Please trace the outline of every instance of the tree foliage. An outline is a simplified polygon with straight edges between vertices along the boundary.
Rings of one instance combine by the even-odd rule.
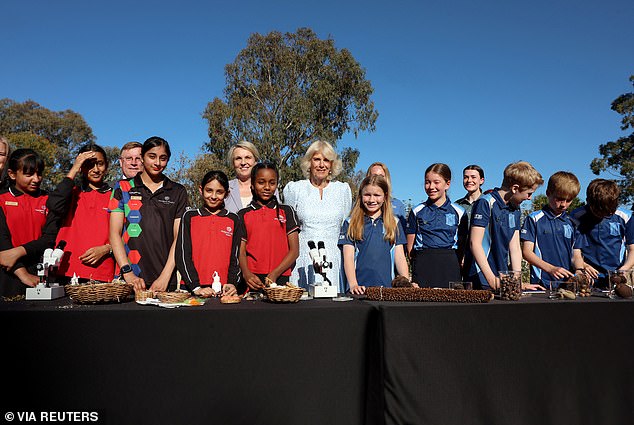
[[[618,140],[599,145],[599,150],[600,158],[595,158],[590,165],[593,172],[597,175],[603,171],[609,171],[616,175],[621,176],[616,181],[621,190],[621,196],[620,201],[625,204],[634,202],[634,131],[627,135],[618,139]],[[634,130],[634,93],[629,92],[618,97],[612,102],[611,109],[622,115],[621,124],[621,129],[626,132],[629,128]],[[634,86],[634,74],[629,79]]]
[[[266,35],[252,34],[248,40],[247,45],[225,69],[226,83],[223,100],[216,98],[209,102],[202,117],[208,121],[209,142],[203,147],[218,158],[225,158],[231,145],[241,140],[251,141],[259,148],[262,158],[272,161],[279,167],[282,182],[301,179],[298,161],[313,140],[326,140],[334,145],[345,133],[352,132],[357,136],[360,131],[373,131],[378,114],[370,97],[374,89],[365,76],[365,71],[347,49],[337,49],[333,39],[320,40],[310,28],[300,28],[294,33],[272,32]],[[344,172],[349,176],[353,173],[359,153],[356,149],[349,148],[341,154],[345,164]]]
[[[50,187],[60,181],[70,168],[76,152],[80,145],[90,142],[94,142],[95,138],[91,129],[80,114],[70,110],[56,112],[48,109],[31,100],[20,103],[5,98],[0,100],[0,134],[5,135],[8,139],[13,148],[32,148],[42,155],[46,165],[44,187]]]
[[[166,172],[171,179],[185,186],[189,197],[190,205],[194,207],[203,205],[203,201],[199,189],[200,183],[205,174],[212,170],[219,170],[228,173],[230,170],[227,163],[218,159],[215,154],[203,153],[197,155],[192,159],[182,151],[177,158],[172,158]]]

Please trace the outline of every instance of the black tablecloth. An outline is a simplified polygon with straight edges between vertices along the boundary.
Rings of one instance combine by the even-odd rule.
[[[133,302],[118,305],[76,306],[66,299],[48,302],[21,302],[0,304],[0,319],[3,327],[5,366],[16,368],[10,388],[5,385],[2,406],[7,410],[99,411],[101,424],[238,424],[360,424],[365,423],[367,362],[372,324],[378,323],[375,308],[361,302],[339,303],[328,300],[277,305],[261,301],[222,306],[215,299],[202,307],[183,307],[173,310],[137,305]]]
[[[604,298],[579,299],[574,301],[549,301],[539,294],[514,302],[495,301],[485,304],[405,303],[354,301],[342,304],[323,299],[281,305],[258,301],[226,306],[213,299],[204,306],[168,310],[132,303],[90,306],[71,304],[69,300],[0,303],[5,373],[1,407],[8,410],[99,411],[100,423],[177,424],[444,424],[630,424],[634,415],[634,336],[634,301],[610,301]]]
[[[496,301],[490,304],[461,305],[396,303],[374,303],[380,310],[384,363],[385,424],[511,424],[515,425],[530,424],[628,424],[634,422],[634,303],[596,298],[571,301],[550,301],[542,295],[525,298],[517,302]]]

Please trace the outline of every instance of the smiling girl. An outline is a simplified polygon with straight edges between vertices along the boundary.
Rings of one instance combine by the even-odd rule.
[[[226,295],[233,295],[237,294],[236,285],[240,276],[240,270],[238,264],[238,253],[240,244],[239,223],[237,214],[228,212],[225,208],[225,200],[229,192],[229,185],[227,176],[221,171],[210,171],[203,178],[199,187],[204,203],[203,207],[186,211],[183,216],[176,246],[176,261],[177,267],[187,288],[196,295],[204,297],[211,297],[219,295],[212,288],[214,273],[218,274],[222,287],[222,293]]]
[[[294,209],[290,206],[279,204],[275,195],[279,177],[276,167],[270,162],[256,164],[253,168],[251,180],[252,184],[253,199],[249,206],[238,212],[242,224],[241,235],[242,239],[240,248],[239,261],[244,278],[250,290],[258,290],[272,282],[282,285],[288,283],[293,265],[299,254],[298,222]]]
[[[115,188],[110,203],[110,241],[116,261],[120,268],[121,275],[126,282],[134,284],[135,290],[150,289],[158,292],[175,288],[176,283],[175,262],[174,257],[175,245],[181,218],[188,204],[187,190],[181,185],[172,181],[164,175],[171,153],[168,142],[162,138],[154,136],[144,142],[142,150],[143,170],[133,178],[120,181]]]
[[[18,149],[11,154],[6,165],[10,186],[0,194],[0,233],[0,264],[2,268],[0,275],[0,296],[12,296],[25,294],[26,288],[35,286],[38,282],[36,267],[44,250],[54,243],[58,225],[54,215],[48,216],[48,194],[40,189],[44,167],[43,159],[33,149]]]
[[[81,147],[73,167],[51,195],[52,199],[61,198],[64,210],[59,212],[65,218],[56,241],[66,240],[65,253],[58,269],[58,275],[69,277],[75,275],[84,280],[94,279],[99,281],[110,282],[114,274],[114,260],[110,254],[108,205],[112,190],[104,181],[108,165],[107,155],[99,145],[88,144]],[[73,179],[81,173],[81,183],[77,187]]]
[[[385,178],[379,175],[371,175],[363,180],[360,187],[358,196],[350,217],[343,223],[338,244],[343,248],[343,265],[350,292],[354,294],[364,294],[367,286],[383,286],[390,287],[394,274],[394,266],[400,275],[405,276],[409,279],[408,267],[403,247],[406,243],[405,235],[400,223],[394,215],[392,209],[389,184]]]
[[[449,281],[461,281],[458,249],[461,250],[465,240],[467,228],[467,222],[464,209],[460,206],[451,202],[446,194],[451,182],[451,170],[446,164],[436,163],[428,167],[425,173],[425,190],[429,198],[411,210],[406,231],[407,235],[407,250],[411,258],[413,274],[412,280],[422,287],[448,287]]]

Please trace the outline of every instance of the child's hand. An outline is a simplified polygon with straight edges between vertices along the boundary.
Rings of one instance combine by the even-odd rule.
[[[546,288],[538,284],[534,284],[526,283],[528,284],[523,284],[522,289],[527,290],[546,290]]]
[[[155,292],[162,292],[166,291],[168,284],[169,283],[167,279],[162,279],[159,275],[159,278],[158,278],[154,281],[149,289]]]
[[[196,293],[195,291],[195,295],[205,298],[215,297],[217,295],[215,291],[210,287],[203,287],[205,288],[200,288]]]
[[[26,272],[19,277],[21,282],[25,285],[31,287],[36,287],[39,282],[39,277],[34,275],[27,272]]]
[[[94,265],[98,263],[103,257],[107,255],[110,251],[109,247],[106,245],[101,245],[103,246],[98,246],[90,248],[78,257],[82,263],[90,265]]]
[[[279,276],[272,272],[265,277],[268,279],[267,282],[272,283],[270,282],[276,283]]]
[[[259,277],[252,273],[247,273],[249,274],[245,274],[245,276],[246,282],[250,289],[257,290],[264,288],[264,286]]]
[[[226,284],[223,286],[222,295],[234,296],[237,295],[237,291],[236,287],[232,284]]]
[[[365,292],[367,287],[356,284],[358,285],[350,285],[350,291],[352,294],[359,295],[363,295]]]
[[[558,267],[553,265],[552,266],[548,268],[547,272],[552,276],[558,279],[561,279],[570,278],[574,276],[572,272],[569,271],[569,270],[562,267]]]
[[[585,272],[593,279],[598,279],[599,275],[598,271],[593,267],[587,264],[585,266]]]
[[[499,288],[500,286],[499,278],[498,278],[492,274],[490,276],[486,276],[487,281],[490,287],[490,288],[495,290]]]
[[[20,247],[16,247],[4,251],[0,251],[0,266],[8,270],[9,270],[15,266],[15,264],[23,255],[24,248]]]
[[[146,285],[143,279],[135,275],[134,273],[130,272],[131,273],[127,273],[122,276],[124,280],[128,283],[133,285],[135,291],[146,290]]]
[[[81,168],[85,161],[91,159],[95,158],[97,153],[93,151],[86,151],[88,152],[83,152],[79,154],[76,158],[74,163],[71,169],[66,176],[69,178],[74,179],[77,174],[81,171]]]

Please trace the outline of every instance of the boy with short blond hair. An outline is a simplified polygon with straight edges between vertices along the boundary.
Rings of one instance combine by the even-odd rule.
[[[606,272],[616,270],[628,270],[634,268],[634,223],[631,212],[617,207],[620,191],[616,182],[604,179],[595,179],[589,184],[586,194],[587,205],[575,209],[571,215],[583,240],[581,250],[586,271],[595,279],[599,279],[599,285],[605,285]]]
[[[574,262],[575,269],[583,269],[583,263],[580,250],[574,245],[577,240],[574,224],[567,210],[574,199],[580,191],[580,183],[574,174],[564,171],[559,171],[549,178],[546,194],[548,199],[548,204],[539,211],[535,211],[527,216],[522,227],[520,238],[523,242],[522,251],[524,258],[531,266],[531,283],[543,283],[547,285],[550,281],[564,280],[573,277],[571,270]]]
[[[475,287],[486,289],[496,289],[500,286],[497,276],[500,271],[509,270],[521,270],[521,262],[522,256],[519,237],[521,213],[520,205],[524,200],[529,200],[537,188],[543,184],[543,179],[539,172],[528,162],[522,161],[509,164],[505,169],[502,186],[493,190],[491,193],[483,195],[475,202],[472,211],[470,237],[470,250],[465,261],[471,264],[469,280],[473,281]],[[536,289],[537,285],[526,285],[527,288]]]

